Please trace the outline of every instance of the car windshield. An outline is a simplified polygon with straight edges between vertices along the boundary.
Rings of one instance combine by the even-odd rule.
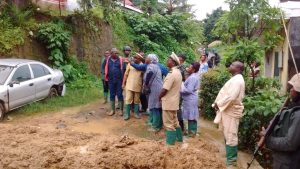
[[[13,68],[12,66],[0,65],[0,84],[3,85],[13,69]]]

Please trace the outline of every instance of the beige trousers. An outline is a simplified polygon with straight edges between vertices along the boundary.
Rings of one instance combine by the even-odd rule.
[[[238,118],[234,118],[224,113],[222,113],[222,116],[220,126],[223,131],[224,137],[225,137],[225,141],[226,145],[233,146],[237,146],[238,144],[238,134],[239,120]]]
[[[179,123],[177,117],[177,111],[175,110],[163,110],[163,123],[166,129],[167,130],[171,131],[175,131],[178,126],[179,128]]]
[[[126,104],[130,104],[134,103],[135,104],[139,104],[140,102],[140,92],[136,92],[128,90],[126,90],[125,103]]]

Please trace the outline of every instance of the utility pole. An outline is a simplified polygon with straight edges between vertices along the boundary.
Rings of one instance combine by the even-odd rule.
[[[59,0],[59,6],[60,16],[62,16],[61,9],[61,0]]]

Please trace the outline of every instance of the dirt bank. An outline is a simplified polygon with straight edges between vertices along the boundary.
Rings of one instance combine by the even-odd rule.
[[[32,169],[41,168],[73,169],[76,168],[84,169],[115,168],[134,168],[147,169],[153,168],[157,169],[162,168],[178,169],[185,168],[207,168],[214,169],[225,168],[222,160],[217,155],[219,150],[215,146],[198,138],[186,139],[184,143],[173,146],[166,146],[164,139],[161,139],[163,131],[155,139],[151,139],[151,134],[146,134],[143,138],[139,137],[140,130],[136,130],[138,126],[146,133],[148,132],[145,122],[145,117],[141,120],[136,120],[132,119],[126,123],[119,117],[110,117],[104,116],[105,112],[96,105],[88,108],[82,107],[79,109],[71,109],[56,113],[4,123],[0,124],[0,130],[1,134],[0,141],[0,168],[11,169],[17,169],[28,168]],[[99,129],[94,132],[88,131],[86,126],[90,125],[95,127],[97,123],[105,125],[98,125]]]
[[[120,137],[97,134],[90,134],[77,132],[66,129],[61,129],[45,130],[39,127],[35,126],[20,125],[16,126],[8,125],[1,125],[0,152],[0,168],[12,169],[29,168],[94,168],[213,168],[223,168],[222,162],[216,158],[215,154],[217,150],[215,147],[200,140],[192,146],[186,146],[189,144],[178,144],[172,147],[165,146],[163,142],[141,139],[125,136]]]

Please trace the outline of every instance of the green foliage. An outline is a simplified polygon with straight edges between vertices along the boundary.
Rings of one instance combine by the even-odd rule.
[[[162,0],[161,2],[160,0],[158,7],[161,14],[166,14],[171,15],[175,12],[187,13],[191,12],[191,7],[193,6],[188,4],[188,0]]]
[[[218,8],[212,11],[212,14],[207,14],[206,19],[203,20],[204,24],[204,34],[206,38],[206,41],[209,43],[215,40],[218,40],[219,38],[219,37],[212,33],[213,27],[214,29],[215,24],[220,17],[224,14],[224,12],[221,7]],[[223,29],[222,27],[221,29]]]
[[[202,42],[203,38],[203,31],[201,23],[195,21],[190,19],[188,15],[174,13],[173,15],[169,15],[163,16],[159,14],[155,14],[148,17],[142,15],[138,15],[134,14],[126,15],[126,20],[129,26],[133,31],[135,35],[133,39],[134,43],[139,47],[139,49],[147,53],[155,53],[160,57],[160,61],[163,63],[172,51],[176,53],[185,53],[187,56],[187,61],[190,62],[196,59],[196,55],[193,49],[197,45]]]
[[[204,42],[205,38],[204,29],[204,24],[201,22],[194,20],[186,20],[185,24],[183,25],[183,29],[187,35],[188,37],[188,41],[189,45],[190,45],[194,48],[198,47],[200,45]]]
[[[4,19],[0,18],[0,33],[1,31],[0,38],[0,54],[4,54],[9,52],[16,46],[24,43],[24,38],[25,34],[20,27],[15,27],[6,19]]]
[[[8,53],[14,48],[18,45],[22,45],[24,42],[25,37],[28,31],[33,30],[35,29],[37,24],[36,24],[34,19],[31,17],[32,13],[32,9],[28,8],[24,9],[21,9],[9,3],[2,2],[0,8],[0,30],[1,34],[0,35],[0,53],[2,54],[6,54]]]
[[[128,15],[127,19],[129,24],[133,29],[136,34],[140,34],[143,33],[147,35],[151,38],[150,40],[154,41],[165,40],[169,37],[173,37],[179,42],[185,41],[188,38],[186,32],[178,30],[183,30],[183,24],[184,26],[183,20],[187,19],[184,15],[176,14],[168,16],[163,16],[159,14],[154,14],[154,15],[148,18],[146,18],[141,15]]]
[[[240,40],[235,44],[232,46],[231,51],[230,57],[227,57],[225,63],[227,65],[228,65],[234,61],[238,61],[237,60],[242,62],[246,65],[244,66],[249,66],[255,61],[259,60],[263,57],[264,53],[263,54],[263,49],[258,42],[258,40],[253,40],[244,39]],[[247,71],[247,68],[246,69]]]
[[[225,65],[228,66],[233,62],[236,61],[240,61],[244,63],[245,69],[244,74],[248,75],[248,73],[250,69],[253,74],[254,69],[250,66],[253,62],[261,60],[264,55],[264,51],[262,47],[258,42],[258,40],[254,40],[242,39],[244,40],[239,40],[236,44],[232,46],[231,50],[230,57],[226,57]],[[255,91],[255,78],[253,78],[252,81],[252,86],[251,84],[252,89],[248,91],[256,92]]]
[[[284,40],[282,36],[278,34],[275,33],[277,32],[266,32],[264,35],[264,49],[267,51],[271,51],[273,49]]]
[[[263,40],[262,46],[266,44],[265,49],[269,49],[273,47],[281,40],[279,33],[280,28],[281,30],[281,25],[279,20],[274,18],[280,18],[280,13],[278,8],[274,8],[269,5],[267,0],[226,0],[230,7],[230,11],[222,16],[217,22],[214,29],[214,34],[222,38],[223,41],[228,42],[235,42],[246,37],[249,41],[255,37],[262,37],[266,38],[266,43]]]
[[[110,12],[108,17],[107,18],[108,22],[111,24],[113,33],[113,42],[116,47],[120,49],[122,49],[125,44],[129,45],[130,46],[134,46],[133,42],[134,36],[134,34],[132,28],[126,23],[124,13],[119,9],[114,9],[113,12]]]
[[[7,13],[9,17],[10,17],[13,25],[25,28],[29,26],[33,22],[29,22],[33,13],[32,9],[24,9],[26,10],[21,9],[18,7],[14,5],[9,5],[7,9]]]
[[[255,86],[254,90],[256,91],[260,91],[266,89],[280,89],[281,85],[279,81],[279,79],[275,78],[269,78],[261,76],[255,78]],[[249,94],[253,94],[254,93],[248,92],[252,90],[252,86],[251,88],[252,82],[252,78],[248,78],[250,77],[246,78],[245,77],[246,85],[246,93]]]
[[[98,100],[101,96],[100,88],[97,86],[101,85],[100,84],[100,80],[98,80],[94,82],[98,84],[99,84],[99,85],[93,86],[89,88],[77,88],[71,87],[71,84],[67,84],[67,86],[66,95],[63,97],[59,97],[52,99],[32,103],[21,108],[11,112],[9,115],[13,117],[13,119],[20,117],[20,118],[30,116],[32,116],[44,113],[56,111],[60,111],[64,108],[69,107],[73,107],[83,105]],[[86,83],[86,81],[84,80],[77,80],[73,83],[75,83],[79,85],[81,83]],[[83,99],[78,99],[80,98],[85,98]]]
[[[92,11],[92,15],[97,18],[100,19],[104,19],[104,13],[105,9],[101,6],[97,6],[90,11]]]
[[[157,12],[158,10],[158,4],[157,0],[143,0],[141,3],[140,1],[141,5],[141,9],[150,15],[151,15]]]
[[[280,96],[278,87],[276,83],[279,83],[273,81],[269,79],[261,78],[260,81],[264,83],[261,84],[267,84],[263,89],[258,91],[255,95],[247,95],[243,102],[245,107],[244,111],[244,115],[240,122],[239,131],[239,142],[240,140],[239,146],[244,149],[254,150],[256,144],[259,139],[259,132],[263,126],[266,127],[274,115],[279,109],[284,101],[284,97]]]
[[[75,11],[74,16],[80,18],[82,18],[85,22],[88,28],[92,31],[96,32],[100,31],[99,28],[96,23],[98,19],[103,19],[103,11],[101,7],[97,7],[87,11]]]
[[[223,67],[219,67],[215,69],[210,69],[207,73],[203,74],[201,81],[200,94],[199,92],[200,102],[201,116],[207,119],[213,120],[212,119],[216,116],[215,111],[211,106],[214,102],[217,96],[219,91],[225,83],[230,77],[230,75],[227,70]]]
[[[235,22],[230,22],[228,21],[230,13],[228,12],[224,12],[224,13],[215,23],[214,27],[212,31],[212,36],[217,37],[218,37],[224,42],[229,42],[227,43],[234,42],[235,42],[237,38],[236,35],[237,30],[234,27]]]
[[[86,74],[82,75],[79,79],[74,81],[71,84],[70,82],[68,86],[71,90],[82,89],[89,89],[97,87],[99,89],[101,88],[101,84],[102,84],[100,80],[95,76],[89,74]],[[84,69],[87,70],[87,68]]]
[[[78,61],[73,57],[69,57],[68,54],[68,49],[70,41],[71,33],[68,29],[64,22],[60,21],[55,21],[53,22],[45,23],[40,26],[37,36],[38,41],[39,40],[46,45],[46,47],[49,51],[49,60],[53,63],[54,67],[58,68],[64,72],[64,76],[67,82],[73,81],[77,79],[83,78],[88,75],[87,67],[85,63],[78,63]]]
[[[55,67],[60,67],[64,65],[65,65],[68,59],[68,49],[70,41],[70,35],[71,37],[70,31],[66,30],[66,26],[62,21],[59,21],[55,22],[51,22],[43,24],[40,27],[37,36],[38,40],[45,44],[47,48],[50,52],[49,60],[51,60]]]

